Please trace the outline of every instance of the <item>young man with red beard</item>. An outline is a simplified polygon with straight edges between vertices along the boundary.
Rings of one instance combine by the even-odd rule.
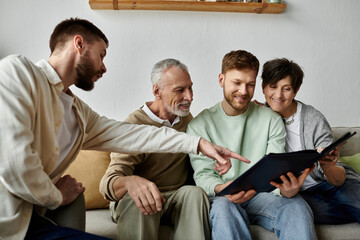
[[[245,164],[232,160],[233,167],[225,174],[221,176],[212,170],[213,161],[205,156],[198,156],[190,154],[191,164],[195,171],[194,178],[197,185],[203,188],[210,198],[211,205],[210,218],[212,229],[212,239],[222,239],[226,240],[237,239],[252,239],[248,228],[249,224],[259,225],[275,233],[280,240],[299,239],[317,239],[314,227],[312,213],[309,207],[303,199],[297,195],[291,198],[280,196],[279,193],[286,196],[305,180],[311,169],[307,169],[297,179],[292,173],[288,174],[289,180],[284,176],[280,177],[283,181],[279,189],[269,193],[265,192],[257,193],[253,190],[243,191],[223,197],[214,196],[218,193],[244,172],[252,166],[266,154],[284,152],[286,132],[281,117],[265,107],[251,102],[254,93],[259,65],[258,59],[249,52],[240,50],[230,52],[224,56],[222,63],[222,71],[219,75],[219,85],[223,88],[224,98],[221,102],[210,108],[203,111],[190,122],[187,129],[187,133],[204,138],[216,144],[220,144],[250,160],[252,164]]]

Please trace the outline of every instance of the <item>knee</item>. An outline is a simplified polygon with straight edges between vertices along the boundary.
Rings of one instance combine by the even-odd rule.
[[[235,204],[225,197],[215,197],[212,199],[211,206],[210,215],[214,216],[216,215],[220,215],[225,214],[223,215],[228,215],[231,213],[237,212]]]
[[[290,199],[287,199],[287,203],[286,203],[282,205],[281,214],[287,215],[289,217],[294,218],[295,215],[299,219],[308,219],[309,221],[313,221],[313,213],[310,207],[303,198],[299,195],[295,197]]]
[[[210,218],[212,223],[216,223],[222,225],[228,222],[232,222],[237,221],[239,222],[244,221],[248,222],[248,218],[245,210],[238,204],[233,203],[228,199],[225,197],[215,197],[211,199],[211,201]]]
[[[209,200],[207,195],[204,190],[200,187],[194,186],[184,186],[179,189],[179,190],[188,200],[189,201],[199,202],[203,204],[206,203],[209,205]]]

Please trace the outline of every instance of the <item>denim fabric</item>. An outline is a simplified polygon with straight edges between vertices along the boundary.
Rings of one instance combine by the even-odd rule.
[[[210,218],[212,229],[212,239],[217,240],[243,239],[246,240],[251,239],[249,228],[249,224],[258,225],[275,233],[280,240],[291,240],[296,239],[303,240],[305,239],[310,240],[317,239],[313,221],[313,216],[310,208],[301,196],[297,196],[293,198],[288,198],[277,196],[272,193],[259,193],[247,202],[240,204],[233,203],[225,197],[214,197],[210,199],[211,203]]]
[[[301,196],[305,199],[312,209],[314,214],[315,223],[322,224],[340,224],[352,222],[360,222],[360,182],[354,179],[346,179],[345,183],[341,186],[337,187],[333,186],[326,181],[323,182],[304,191],[300,192]]]
[[[94,235],[77,230],[71,228],[63,227],[56,225],[48,219],[43,217],[39,216],[34,209],[31,219],[29,227],[26,235],[25,240],[53,240],[58,239],[81,240],[106,240],[109,238],[106,238]]]

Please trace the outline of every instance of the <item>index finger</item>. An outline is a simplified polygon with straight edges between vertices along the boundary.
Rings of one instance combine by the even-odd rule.
[[[249,161],[248,159],[244,157],[239,154],[236,153],[229,150],[230,151],[229,155],[231,155],[228,157],[233,158],[239,160],[246,163],[250,163],[250,159]]]

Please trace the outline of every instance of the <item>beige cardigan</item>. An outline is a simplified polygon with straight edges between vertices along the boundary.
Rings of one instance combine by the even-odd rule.
[[[13,55],[0,60],[0,175],[0,201],[3,205],[0,209],[0,239],[21,239],[25,236],[30,220],[34,204],[35,205],[51,209],[57,208],[62,202],[62,195],[54,184],[74,159],[81,149],[131,153],[150,152],[186,152],[197,153],[197,149],[199,138],[187,135],[168,128],[160,128],[131,124],[108,119],[100,116],[74,95],[73,107],[78,121],[80,132],[73,148],[61,164],[52,172],[59,155],[59,145],[57,141],[58,131],[62,121],[64,112],[59,97],[63,87],[61,80],[55,71],[47,61],[43,60],[36,65],[23,56]]]

